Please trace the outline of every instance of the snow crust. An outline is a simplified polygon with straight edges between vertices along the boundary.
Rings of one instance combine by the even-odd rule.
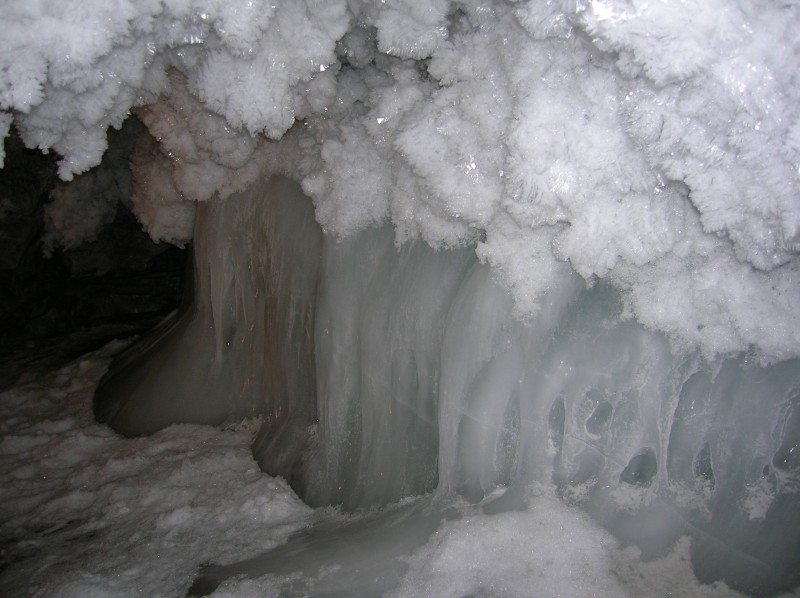
[[[523,598],[532,594],[548,598],[590,596],[653,596],[665,592],[688,597],[720,598],[742,596],[722,583],[704,586],[696,583],[689,567],[689,541],[684,536],[671,553],[649,563],[642,562],[640,553],[634,548],[621,550],[614,539],[596,526],[584,513],[565,507],[561,501],[543,493],[531,496],[530,504],[523,510],[490,515],[467,510],[460,520],[443,522],[428,542],[407,560],[411,566],[399,587],[390,594],[392,598],[438,596],[454,598],[467,595],[517,597]],[[609,566],[614,572],[613,577],[606,574]]]
[[[507,596],[529,596],[534,589],[539,596],[604,596],[625,595],[625,589],[619,581],[605,574],[604,565],[610,558],[616,542],[585,519],[582,513],[563,508],[563,503],[540,496],[529,510],[503,513],[490,517],[478,514],[443,524],[429,543],[411,558],[411,568],[402,586],[391,595],[395,598],[432,596],[455,597],[470,595]],[[473,540],[476,536],[481,538],[479,551]]]
[[[0,131],[5,132],[12,117],[27,144],[60,153],[60,175],[66,180],[98,163],[106,148],[105,129],[119,126],[132,108],[147,125],[171,167],[151,150],[138,153],[137,210],[153,237],[185,243],[191,211],[180,203],[243,190],[265,174],[284,173],[301,182],[325,231],[341,239],[390,220],[398,243],[420,237],[434,248],[474,245],[479,258],[492,266],[514,297],[516,315],[530,319],[541,308],[543,294],[557,285],[560,264],[567,264],[587,281],[608,280],[622,291],[628,317],[668,334],[675,348],[701,347],[707,356],[755,348],[766,362],[800,355],[800,328],[793,314],[799,284],[797,253],[800,230],[800,90],[798,71],[800,8],[793,3],[599,0],[533,2],[416,0],[384,1],[222,2],[191,0],[101,3],[62,2],[55,10],[44,2],[5,2],[0,33]]]

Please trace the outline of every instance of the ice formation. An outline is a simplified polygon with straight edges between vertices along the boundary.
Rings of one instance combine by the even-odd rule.
[[[288,477],[311,503],[380,504],[427,490],[479,500],[499,487],[509,488],[492,509],[519,507],[530,483],[550,484],[622,538],[656,554],[682,534],[692,535],[694,568],[704,581],[722,578],[745,590],[767,594],[800,585],[800,462],[800,322],[795,314],[800,282],[800,66],[800,7],[794,3],[607,0],[496,2],[431,0],[221,3],[173,0],[102,5],[8,2],[0,26],[0,131],[13,120],[26,143],[60,153],[64,180],[95,165],[106,148],[105,131],[134,111],[159,145],[143,141],[134,163],[135,208],[152,236],[185,243],[192,214],[184,202],[196,200],[194,302],[119,364],[98,394],[97,413],[128,434],[146,433],[175,421],[207,422],[261,412],[265,423],[253,449],[264,469]]]
[[[372,514],[346,514],[328,508],[313,510],[304,505],[284,482],[259,472],[248,446],[256,419],[218,426],[175,425],[145,438],[124,438],[92,419],[92,394],[109,361],[125,342],[116,342],[59,368],[33,366],[26,358],[26,373],[15,387],[0,391],[0,565],[0,594],[7,596],[182,596],[203,593],[218,585],[212,596],[234,598],[318,594],[375,595],[393,590],[393,595],[462,595],[529,596],[533,587],[541,598],[593,595],[599,598],[676,595],[698,598],[743,598],[722,584],[699,585],[690,568],[685,538],[667,557],[643,563],[636,548],[622,548],[585,513],[543,493],[531,497],[529,509],[495,515],[463,502],[432,509],[424,496]],[[204,567],[193,584],[197,569],[210,561],[217,565]]]

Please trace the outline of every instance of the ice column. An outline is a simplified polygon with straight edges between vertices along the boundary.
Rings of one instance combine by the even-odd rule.
[[[126,435],[147,434],[176,422],[211,423],[263,414],[268,427],[279,431],[281,443],[296,450],[305,440],[306,426],[316,418],[313,344],[314,308],[323,235],[314,218],[312,205],[294,182],[277,176],[223,202],[199,203],[194,238],[194,290],[183,309],[118,358],[98,389],[95,399],[96,416]]]

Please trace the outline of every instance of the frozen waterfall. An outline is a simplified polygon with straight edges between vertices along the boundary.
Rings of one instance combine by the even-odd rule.
[[[264,421],[253,451],[265,472],[284,476],[312,505],[341,504],[350,509],[390,503],[409,495],[433,492],[439,500],[458,495],[475,502],[505,489],[485,510],[501,512],[524,506],[529,487],[552,486],[566,502],[580,506],[624,542],[636,544],[647,554],[658,555],[683,535],[692,536],[693,564],[700,581],[725,580],[730,586],[758,594],[772,594],[800,584],[800,360],[764,365],[747,353],[710,360],[695,350],[680,352],[663,336],[627,318],[617,290],[602,281],[589,285],[565,265],[552,274],[561,281],[542,298],[539,312],[524,322],[513,316],[513,299],[471,247],[435,251],[419,240],[396,247],[392,227],[372,228],[340,241],[320,231],[310,201],[292,180],[275,176],[223,201],[200,204],[195,231],[194,299],[181,312],[119,358],[96,394],[96,415],[127,435],[145,434],[175,422],[213,422],[261,413]]]

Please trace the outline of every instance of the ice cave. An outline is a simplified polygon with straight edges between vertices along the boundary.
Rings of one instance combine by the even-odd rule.
[[[26,242],[49,259],[109,234],[95,256],[123,250],[120,219],[148,234],[148,255],[184,270],[169,245],[188,253],[181,302],[164,276],[146,282],[162,311],[73,352],[49,373],[33,374],[30,363],[0,368],[1,419],[0,589],[14,595],[82,596],[181,595],[254,596],[791,596],[800,594],[800,30],[800,3],[759,0],[134,0],[49,3],[11,0],[0,7],[0,126],[3,138],[0,219],[5,236],[20,226],[7,215],[35,194],[48,201],[34,216],[45,221]],[[38,159],[53,179],[31,174]]]

